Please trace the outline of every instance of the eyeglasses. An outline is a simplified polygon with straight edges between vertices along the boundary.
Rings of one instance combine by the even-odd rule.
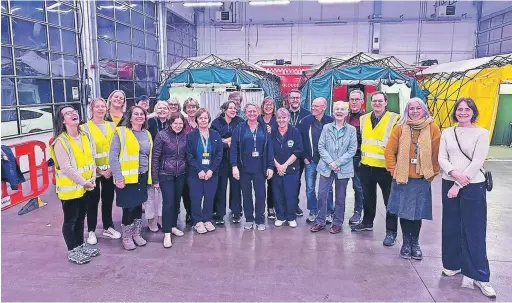
[[[370,101],[373,103],[385,103],[385,100],[374,100]]]
[[[360,98],[349,98],[349,102],[359,101],[363,100]]]
[[[174,107],[175,105],[176,107],[180,105],[176,103],[170,103],[169,105]]]
[[[76,110],[70,110],[62,114],[65,116],[76,114],[78,114],[78,111]]]
[[[301,98],[299,97],[289,97],[289,99],[295,100],[299,100]]]

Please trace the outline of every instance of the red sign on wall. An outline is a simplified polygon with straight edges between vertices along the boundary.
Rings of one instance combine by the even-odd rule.
[[[300,81],[302,72],[310,68],[310,65],[286,65],[284,66],[262,66],[267,70],[279,76],[280,76],[281,86],[281,94],[286,95],[290,90],[298,88]]]

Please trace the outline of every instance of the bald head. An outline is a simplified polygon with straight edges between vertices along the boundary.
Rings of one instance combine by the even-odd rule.
[[[314,99],[311,106],[311,111],[312,113],[315,118],[320,119],[322,118],[325,112],[327,105],[327,101],[326,99],[322,97],[317,97],[319,98]]]

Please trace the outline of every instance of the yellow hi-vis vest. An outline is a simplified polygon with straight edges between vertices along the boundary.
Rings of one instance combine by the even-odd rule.
[[[387,111],[382,117],[376,126],[372,129],[371,116],[372,113],[365,114],[360,117],[360,123],[362,140],[361,149],[361,163],[373,167],[385,167],[384,151],[392,129],[399,117],[399,115],[395,113]]]
[[[123,126],[115,128],[120,140],[120,150],[119,159],[121,171],[124,179],[124,184],[132,184],[138,182],[139,168],[139,152],[140,148],[139,143],[132,130]],[[152,148],[153,144],[151,134],[146,130],[150,143],[150,149],[148,173],[148,184],[152,184],[151,175],[151,166]]]
[[[101,170],[105,170],[109,168],[109,156],[108,158],[110,148],[111,140],[113,136],[115,128],[113,122],[104,121],[104,124],[106,128],[106,137],[103,133],[99,128],[93,121],[90,120],[85,124],[80,127],[87,133],[94,143],[96,150],[95,163]]]
[[[56,142],[60,142],[68,154],[71,165],[86,181],[92,178],[95,167],[90,140],[86,133],[80,133],[82,148],[66,133],[59,135],[50,147],[50,156],[55,160],[55,164],[56,191],[60,200],[69,200],[82,197],[86,191],[82,185],[77,184],[68,177],[63,174],[57,161],[54,150],[54,145]]]

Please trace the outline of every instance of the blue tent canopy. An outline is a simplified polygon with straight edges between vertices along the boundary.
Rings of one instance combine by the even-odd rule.
[[[359,83],[364,84],[374,84],[381,83],[387,85],[391,85],[395,83],[404,83],[411,88],[411,97],[418,97],[424,100],[426,99],[415,78],[404,75],[388,67],[384,67],[365,65],[356,65],[337,69],[333,69],[320,76],[315,77],[308,80],[302,89],[302,105],[310,109],[311,101],[319,97],[324,97],[330,105],[332,101],[332,93],[333,89],[336,85],[353,84]]]

